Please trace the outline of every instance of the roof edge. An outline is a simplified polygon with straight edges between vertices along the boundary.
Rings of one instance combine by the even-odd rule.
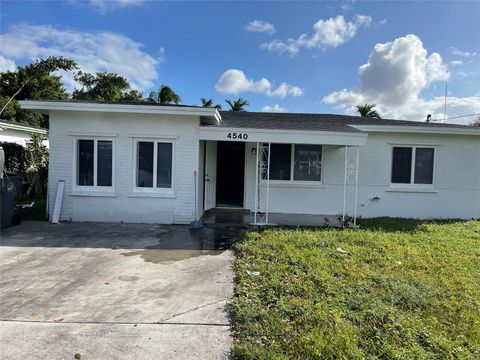
[[[21,124],[17,123],[13,123],[9,121],[6,121],[0,120],[0,129],[3,128],[20,131],[23,131],[32,133],[36,133],[40,134],[47,135],[48,131],[47,129],[40,128]]]
[[[348,125],[360,131],[369,132],[378,132],[401,133],[413,133],[436,134],[444,134],[467,135],[475,135],[480,136],[480,130],[473,127],[469,129],[467,125],[465,128],[457,127],[439,127],[417,126],[413,127],[404,125],[366,125],[350,124]]]
[[[185,106],[180,107],[176,106],[164,106],[115,103],[72,102],[66,101],[54,101],[32,100],[23,100],[19,102],[23,109],[37,111],[48,114],[51,111],[75,111],[98,112],[134,113],[147,114],[183,115],[189,115],[214,118],[216,122],[221,122],[221,116],[217,109]]]

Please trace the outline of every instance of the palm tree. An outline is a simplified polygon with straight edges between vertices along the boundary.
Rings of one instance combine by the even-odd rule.
[[[212,108],[221,109],[221,105],[219,104],[213,105],[213,100],[211,99],[207,99],[202,97],[201,99],[200,99],[202,103],[202,107],[208,108]]]
[[[367,117],[371,118],[382,119],[381,118],[380,114],[373,108],[377,105],[374,103],[363,103],[365,104],[358,105],[356,106],[357,110],[357,112],[363,117]]]
[[[158,92],[151,92],[149,96],[146,100],[152,102],[163,104],[178,104],[182,101],[181,100],[180,96],[173,91],[169,86],[165,85],[161,85]]]
[[[249,106],[249,104],[248,100],[240,98],[239,98],[235,100],[225,100],[225,101],[230,107],[230,111],[245,111],[245,108],[243,107]]]

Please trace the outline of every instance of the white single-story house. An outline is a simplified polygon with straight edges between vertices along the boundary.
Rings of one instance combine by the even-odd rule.
[[[48,137],[48,132],[46,129],[25,125],[20,124],[5,120],[0,120],[0,142],[6,142],[15,143],[20,145],[26,147],[30,141],[32,134],[39,134],[45,136],[44,144],[48,147],[49,145],[47,137]]]
[[[106,103],[67,101],[20,101],[22,108],[46,113],[50,116],[49,209],[52,216],[59,180],[66,182],[59,220],[160,223],[189,223],[209,209],[220,207],[230,207],[250,210],[255,214],[255,223],[268,223],[268,213],[341,215],[368,217],[385,216],[415,218],[480,218],[480,129],[468,126],[395,120],[382,120],[340,115],[243,112],[233,112],[192,106],[133,103]]]

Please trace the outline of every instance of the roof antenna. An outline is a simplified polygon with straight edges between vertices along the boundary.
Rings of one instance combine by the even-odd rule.
[[[431,114],[427,114],[426,122],[429,123],[430,123],[432,115]]]
[[[446,81],[445,88],[445,93],[444,110],[444,115],[443,122],[446,123],[447,109],[447,83]]]

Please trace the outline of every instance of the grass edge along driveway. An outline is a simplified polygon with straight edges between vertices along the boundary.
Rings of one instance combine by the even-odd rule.
[[[232,350],[233,358],[240,359],[425,359],[439,358],[480,359],[480,221],[458,222],[426,222],[384,218],[361,221],[361,230],[289,230],[275,229],[246,233],[244,240],[236,245],[236,292],[231,308],[235,340]]]

